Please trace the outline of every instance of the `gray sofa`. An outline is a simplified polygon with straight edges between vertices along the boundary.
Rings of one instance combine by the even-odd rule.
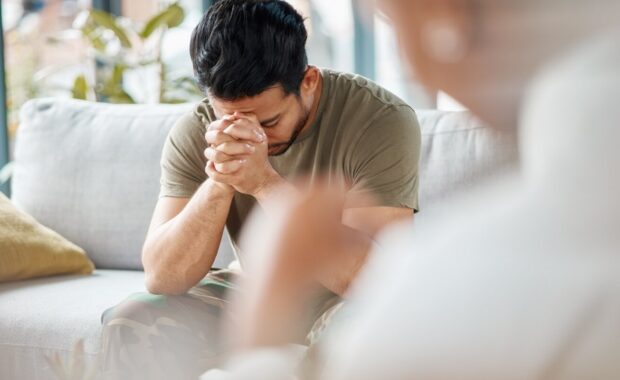
[[[158,194],[160,153],[167,133],[182,114],[191,111],[193,105],[109,105],[70,100],[38,99],[25,104],[21,114],[22,123],[16,140],[14,173],[12,180],[12,199],[15,205],[85,249],[97,268],[92,276],[63,276],[0,284],[0,379],[23,379],[34,380],[54,378],[45,357],[54,353],[69,359],[77,340],[84,339],[87,365],[94,363],[99,350],[101,312],[121,301],[131,293],[145,291],[140,256],[141,247]],[[457,189],[467,188],[515,160],[516,150],[514,139],[485,126],[465,112],[419,111],[423,140],[421,168],[421,219]],[[234,257],[228,240],[224,239],[215,265],[225,267]]]

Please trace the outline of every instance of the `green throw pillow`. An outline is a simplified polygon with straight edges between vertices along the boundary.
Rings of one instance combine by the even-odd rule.
[[[93,264],[82,249],[48,228],[40,224],[32,217],[15,208],[7,197],[0,193],[0,282],[10,281],[62,274],[91,274],[94,268]]]

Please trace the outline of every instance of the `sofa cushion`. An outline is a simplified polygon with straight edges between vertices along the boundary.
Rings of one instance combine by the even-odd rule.
[[[94,268],[92,263],[81,248],[70,242],[55,232],[38,223],[34,218],[16,209],[5,195],[0,192],[0,282],[19,280],[62,274],[91,274]]]
[[[16,141],[14,174],[12,184],[12,199],[15,205],[86,250],[97,268],[116,269],[141,269],[141,249],[159,192],[160,162],[161,153],[166,136],[178,118],[192,109],[193,105],[114,105],[62,99],[36,99],[25,104],[21,112],[21,122]],[[227,239],[224,239],[215,266],[224,266],[231,261],[232,253]]]
[[[460,112],[429,110],[416,111],[421,126],[422,144],[420,167],[420,210],[422,215],[454,196],[464,192],[494,176],[501,175],[516,168],[518,163],[518,148],[516,135],[510,131],[505,131],[489,127],[468,112]]]
[[[55,379],[44,357],[56,353],[67,361],[78,339],[83,339],[87,365],[93,365],[99,350],[102,312],[120,302],[132,293],[145,291],[143,272],[135,271],[97,270],[90,276],[77,275],[63,276],[0,284],[0,379]]]

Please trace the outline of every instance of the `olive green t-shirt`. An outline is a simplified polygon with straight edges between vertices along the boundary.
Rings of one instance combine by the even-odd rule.
[[[322,69],[323,86],[315,120],[311,127],[302,132],[292,146],[282,155],[269,157],[270,164],[284,178],[292,180],[297,177],[309,178],[328,177],[330,183],[334,181],[352,186],[351,191],[367,191],[374,194],[380,206],[403,207],[418,210],[419,161],[420,151],[420,131],[415,111],[403,101],[378,85],[360,76]],[[161,182],[160,197],[191,197],[206,179],[204,150],[208,147],[205,140],[206,127],[217,118],[206,98],[190,113],[182,117],[171,130],[165,143],[161,160]],[[256,202],[253,197],[238,193],[234,197],[226,225],[231,238],[236,245],[242,225]]]

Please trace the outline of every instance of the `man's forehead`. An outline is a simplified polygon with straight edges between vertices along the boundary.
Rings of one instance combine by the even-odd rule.
[[[235,112],[248,113],[261,113],[270,112],[282,106],[282,102],[286,96],[281,86],[277,85],[269,88],[256,96],[241,98],[233,100],[227,100],[219,98],[209,93],[208,95],[210,103],[218,113],[227,114],[231,114]]]

